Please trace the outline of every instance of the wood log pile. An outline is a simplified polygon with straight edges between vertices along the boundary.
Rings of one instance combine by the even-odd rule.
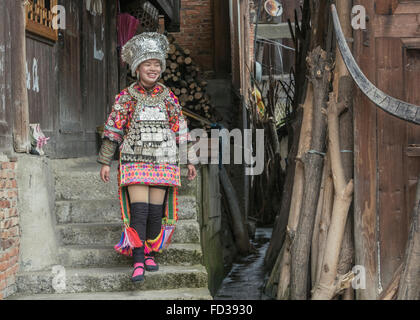
[[[206,88],[208,83],[204,78],[200,67],[194,63],[190,55],[190,49],[184,49],[175,42],[175,38],[171,35],[168,35],[168,39],[170,43],[170,48],[167,57],[167,67],[164,72],[162,82],[172,90],[179,99],[181,106],[211,121],[215,121],[214,110],[211,104],[211,97],[206,92]]]
[[[359,230],[351,209],[354,189],[353,178],[353,83],[339,51],[328,45],[332,39],[331,29],[328,20],[328,1],[305,1],[305,7],[310,8],[312,29],[310,39],[303,37],[305,32],[296,32],[298,41],[310,41],[309,51],[306,55],[307,73],[308,82],[305,86],[306,90],[304,103],[296,110],[296,115],[302,114],[302,120],[297,116],[292,148],[287,175],[291,171],[293,179],[287,180],[283,190],[292,190],[291,197],[282,199],[282,208],[273,229],[273,236],[266,254],[265,263],[270,275],[264,289],[265,294],[279,300],[302,300],[363,299],[363,272],[356,260],[358,251],[355,245],[362,235],[363,230]],[[404,259],[387,286],[377,298],[386,300],[395,299],[420,299],[420,179],[419,179],[409,235]],[[350,14],[352,1],[341,0],[336,3],[339,16],[346,37],[351,38]],[[303,70],[302,66],[296,66],[297,70]]]
[[[338,81],[331,83],[333,79],[342,81],[347,75],[341,73],[342,64],[333,69],[332,54],[324,50],[326,42],[322,39],[328,38],[328,24],[321,14],[322,6],[315,7],[311,5],[312,27],[310,39],[301,37],[300,41],[311,41],[310,50],[307,54],[306,59],[308,80],[304,103],[300,106],[302,119],[297,132],[299,139],[294,139],[296,152],[291,185],[284,187],[292,190],[291,198],[288,207],[286,228],[279,229],[285,231],[285,237],[279,236],[280,243],[273,237],[267,256],[272,260],[270,276],[265,287],[266,294],[278,299],[333,299],[340,295],[346,299],[353,299],[353,293],[351,285],[355,275],[350,271],[354,263],[352,243],[348,243],[346,234],[349,209],[352,201],[353,189],[353,182],[343,161],[341,142],[346,140],[342,134],[343,127],[342,117],[350,108],[348,96],[351,96],[351,85],[342,91],[338,99]],[[303,66],[298,66],[300,70],[304,70]]]

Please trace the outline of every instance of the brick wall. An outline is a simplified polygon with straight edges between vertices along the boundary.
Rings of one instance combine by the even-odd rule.
[[[15,174],[16,165],[17,163],[2,159],[0,162],[0,300],[16,292],[15,281],[16,274],[18,270],[19,248],[19,220],[17,208],[17,186]]]
[[[213,25],[213,15],[212,0],[181,0],[180,27],[180,33],[171,33],[175,38],[177,43],[182,47],[191,51],[191,56],[198,65],[203,68],[203,71],[213,71],[213,60],[214,55],[213,48],[214,44]]]

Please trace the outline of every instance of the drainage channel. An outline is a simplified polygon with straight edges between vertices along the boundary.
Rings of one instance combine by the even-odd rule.
[[[240,259],[234,263],[230,272],[223,281],[218,291],[214,297],[214,300],[269,300],[270,298],[263,294],[263,289],[264,281],[266,276],[266,272],[264,269],[264,257],[270,241],[272,233],[272,228],[257,228],[256,230],[254,239],[251,241],[257,251],[249,255]]]

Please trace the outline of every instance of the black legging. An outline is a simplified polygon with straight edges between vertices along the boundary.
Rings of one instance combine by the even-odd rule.
[[[151,204],[143,202],[130,203],[130,210],[131,214],[130,223],[130,227],[134,228],[137,232],[139,236],[142,241],[155,239],[159,234],[161,229],[161,225],[162,219],[164,215],[164,205],[168,191],[168,187],[162,187],[158,187],[166,190],[163,202],[162,204]],[[133,249],[133,253],[134,263],[144,263],[144,246],[142,247]],[[154,253],[150,254],[154,256]]]

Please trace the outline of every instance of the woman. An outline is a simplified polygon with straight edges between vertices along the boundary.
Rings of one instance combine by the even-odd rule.
[[[97,160],[102,164],[100,175],[104,182],[109,182],[110,164],[114,153],[119,144],[120,158],[118,173],[119,195],[122,217],[125,227],[120,242],[114,247],[119,253],[133,257],[134,261],[133,282],[143,282],[145,271],[158,271],[158,266],[154,260],[154,253],[160,251],[168,246],[178,218],[177,197],[177,187],[181,186],[180,175],[179,155],[177,144],[187,142],[188,130],[178,100],[172,92],[158,81],[166,67],[166,56],[169,46],[167,38],[160,33],[143,33],[129,40],[122,50],[122,59],[129,64],[133,74],[138,80],[116,96],[115,102],[104,128],[104,140]],[[188,163],[188,179],[193,180],[197,174],[194,165]]]

